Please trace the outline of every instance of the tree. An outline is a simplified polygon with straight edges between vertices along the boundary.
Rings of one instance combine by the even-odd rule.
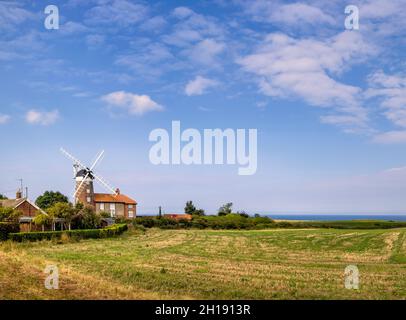
[[[64,219],[65,223],[67,224],[69,230],[71,230],[71,223],[73,218],[76,213],[76,209],[69,203],[61,202],[57,203],[56,203],[51,207],[47,210],[48,214],[53,218],[60,218]]]
[[[184,212],[187,214],[192,214],[196,211],[196,207],[194,206],[192,201],[188,201],[187,200],[186,205],[184,209]]]
[[[233,203],[228,203],[219,208],[218,213],[219,216],[224,216],[228,214],[231,214],[232,213],[232,209]]]
[[[0,207],[0,222],[18,222],[20,217],[24,214],[20,211],[9,207]]]
[[[90,229],[99,228],[101,225],[101,216],[95,212],[94,208],[91,206],[86,206],[75,215],[72,221],[72,223],[76,228],[81,229]]]
[[[192,214],[199,216],[203,216],[205,215],[205,211],[202,209],[198,209]]]
[[[205,212],[204,211],[203,209],[197,209],[193,203],[192,201],[187,201],[186,204],[184,211],[187,214],[203,216]]]
[[[44,194],[38,197],[35,202],[41,209],[46,210],[50,208],[54,205],[58,203],[69,203],[68,197],[64,195],[58,191],[54,192],[55,191],[45,191]]]
[[[7,200],[8,198],[2,194],[0,194],[0,200]]]
[[[34,224],[42,227],[42,231],[45,231],[45,227],[46,225],[50,225],[52,222],[52,218],[50,215],[43,213],[39,214],[33,219]]]
[[[248,218],[249,218],[249,214],[247,213],[243,210],[244,211],[237,211],[237,215],[238,214],[243,217]]]

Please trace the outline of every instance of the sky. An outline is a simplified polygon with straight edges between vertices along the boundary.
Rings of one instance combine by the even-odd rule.
[[[339,214],[404,214],[406,209],[406,8],[404,0],[318,1],[213,0],[209,1],[135,1],[125,0],[0,1],[0,135],[3,141],[0,155],[0,193],[13,198],[21,177],[33,200],[46,190],[58,190],[67,195],[73,194],[72,163],[59,152],[61,146],[89,165],[100,150],[105,150],[105,156],[95,170],[110,183],[138,201],[138,214],[156,213],[161,205],[165,212],[182,212],[186,201],[193,200],[196,206],[214,214],[223,203],[233,202],[234,209],[254,213]],[[238,176],[238,165],[153,165],[148,156],[154,143],[148,140],[150,132],[160,127],[170,131],[172,121],[180,121],[182,129],[257,129],[257,169],[254,175]],[[359,11],[359,29],[345,29],[346,5],[356,5]],[[48,15],[44,10],[49,5],[56,5],[59,13],[59,29],[47,29],[44,23]],[[106,192],[101,186],[96,185],[96,192]]]

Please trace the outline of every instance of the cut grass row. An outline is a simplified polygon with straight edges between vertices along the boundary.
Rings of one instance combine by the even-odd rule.
[[[75,298],[80,299],[107,298],[116,299],[131,298],[209,299],[406,299],[406,229],[372,230],[307,229],[301,230],[282,229],[238,231],[234,230],[171,230],[149,229],[145,232],[133,230],[117,238],[57,244],[47,241],[35,243],[5,243],[0,246],[1,259],[0,264],[0,298],[28,298],[33,289],[42,287],[44,276],[41,272],[47,263],[57,264],[62,270],[61,291],[54,293],[39,289],[33,296],[37,298]],[[360,271],[361,285],[359,290],[344,289],[344,268],[350,264],[356,264]],[[12,271],[10,259],[16,259],[38,271],[29,282],[24,273],[6,274]],[[19,292],[10,284],[11,278],[22,284]],[[96,286],[94,291],[88,289],[87,285]]]

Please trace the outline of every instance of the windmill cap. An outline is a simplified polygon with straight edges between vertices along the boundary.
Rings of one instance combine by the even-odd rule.
[[[79,176],[80,178],[84,178],[87,174],[90,171],[83,169],[82,169],[78,171],[76,175],[77,179]],[[93,178],[92,174],[90,172],[89,178]]]

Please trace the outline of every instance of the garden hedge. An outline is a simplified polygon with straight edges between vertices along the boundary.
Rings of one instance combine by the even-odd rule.
[[[14,233],[19,231],[19,224],[15,223],[4,222],[0,222],[0,241],[5,240],[7,240],[10,233]]]
[[[33,241],[44,240],[61,239],[62,235],[66,235],[71,238],[76,239],[94,239],[112,237],[121,234],[128,229],[127,224],[117,224],[101,229],[70,230],[62,231],[57,231],[35,232],[11,233],[9,235],[9,239],[19,242],[24,241]]]

